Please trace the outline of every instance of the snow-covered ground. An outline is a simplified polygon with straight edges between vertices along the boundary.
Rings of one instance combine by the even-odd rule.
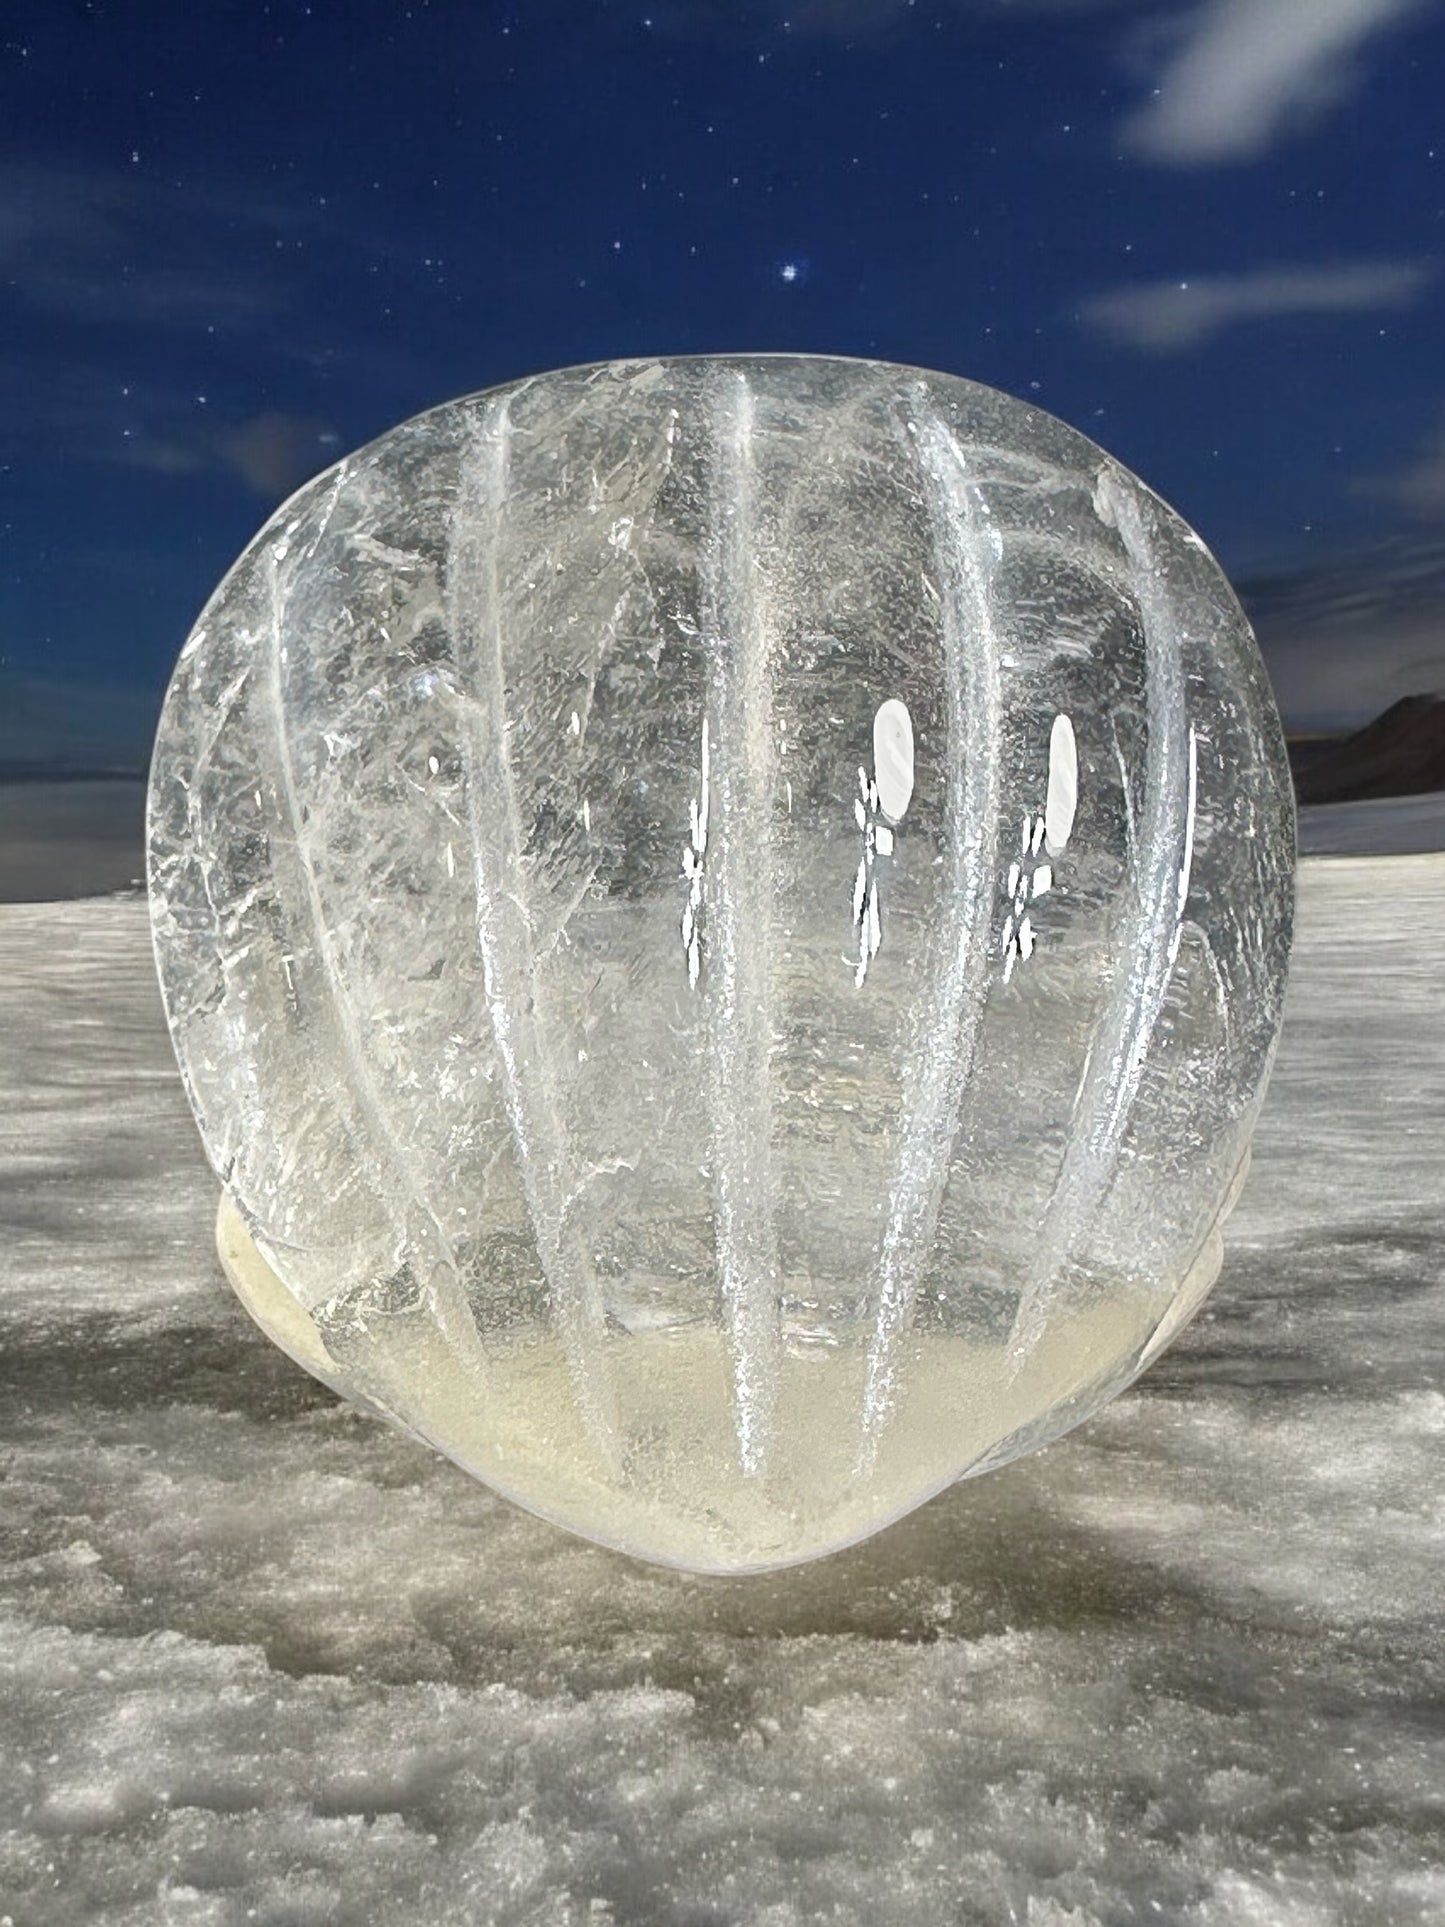
[[[1285,1039],[1222,1281],[1202,1318],[1127,1398],[1047,1452],[949,1493],[877,1539],[821,1564],[748,1580],[701,1580],[628,1562],[519,1513],[413,1443],[340,1406],[249,1327],[210,1255],[215,1196],[175,1074],[153,986],[143,903],[117,900],[0,908],[0,1921],[38,1923],[490,1923],[788,1927],[793,1923],[1020,1923],[1022,1927],[1422,1927],[1445,1920],[1445,996],[1445,856],[1307,862]]]

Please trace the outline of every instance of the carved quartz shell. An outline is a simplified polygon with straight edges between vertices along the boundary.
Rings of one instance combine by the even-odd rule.
[[[557,372],[456,401],[407,422],[305,487],[263,529],[215,594],[179,659],[155,747],[148,831],[153,932],[168,1017],[207,1151],[225,1186],[220,1242],[234,1283],[261,1323],[311,1369],[549,1519],[638,1555],[697,1569],[746,1570],[809,1558],[872,1532],[960,1476],[1002,1463],[1076,1424],[1131,1380],[1194,1311],[1211,1283],[1278,1029],[1292,907],[1293,813],[1280,727],[1251,633],[1216,563],[1172,511],[1097,447],[1037,409],[956,377],[834,358],[750,357],[619,363]]]

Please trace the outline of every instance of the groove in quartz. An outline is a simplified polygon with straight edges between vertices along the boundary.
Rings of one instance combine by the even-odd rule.
[[[325,1012],[345,1067],[347,1085],[359,1121],[377,1155],[372,1163],[384,1195],[405,1207],[404,1216],[424,1227],[423,1235],[432,1246],[431,1262],[424,1263],[424,1287],[445,1341],[463,1366],[487,1381],[488,1361],[462,1287],[457,1257],[447,1233],[427,1199],[426,1188],[394,1129],[366,1048],[321,893],[301,805],[285,699],[284,601],[279,573],[286,545],[277,543],[266,556],[269,620],[262,658],[265,673],[263,705],[272,727],[278,775],[278,798],[286,834],[271,840],[273,874],[288,897],[297,925],[307,930],[320,963],[317,1010]],[[342,463],[320,527],[305,560],[311,560],[331,520],[348,471]]]
[[[768,954],[775,891],[771,844],[775,783],[771,638],[764,587],[754,574],[754,398],[744,373],[725,371],[712,395],[713,473],[709,480],[712,515],[702,562],[702,621],[713,754],[703,887],[708,943],[704,958],[707,1076],[711,1130],[716,1254],[730,1349],[739,1464],[748,1477],[763,1470],[777,1394],[779,1366],[777,1291],[779,1268],[771,1152],[772,1040]]]
[[[1185,683],[1178,613],[1135,498],[1120,476],[1107,470],[1100,475],[1096,499],[1102,514],[1116,526],[1125,549],[1144,639],[1148,744],[1144,794],[1133,850],[1133,910],[1114,947],[1115,957],[1129,960],[1126,971],[1116,969],[1114,987],[1092,1041],[1074,1104],[1066,1151],[1042,1221],[1011,1332],[1008,1353],[1015,1372],[1036,1346],[1048,1319],[1049,1291],[1101,1206],[1115,1176],[1116,1162],[1177,953],[1191,863],[1197,763],[1193,728],[1186,728]]]
[[[900,1146],[874,1282],[875,1322],[868,1353],[858,1461],[860,1473],[870,1468],[892,1405],[899,1347],[912,1319],[924,1266],[931,1253],[987,998],[999,807],[1002,706],[1001,652],[990,587],[998,552],[986,502],[952,433],[932,411],[921,409],[908,425],[915,440],[939,575],[947,728],[944,842],[947,854],[939,895],[949,923],[930,996],[918,1022],[904,1075]]]
[[[584,1426],[606,1461],[615,1458],[616,1431],[605,1345],[605,1312],[591,1255],[571,1213],[583,1185],[572,1167],[554,1095],[555,1075],[525,893],[521,821],[509,745],[498,557],[510,469],[511,396],[489,401],[461,452],[457,494],[449,529],[445,599],[459,684],[456,694],[483,991],[502,1076],[503,1098],[541,1267]]]

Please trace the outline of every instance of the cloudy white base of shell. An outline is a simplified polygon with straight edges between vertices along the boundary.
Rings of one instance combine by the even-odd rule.
[[[698,1572],[743,1573],[802,1563],[867,1537],[961,1477],[993,1469],[1067,1431],[1119,1391],[1181,1331],[1218,1277],[1223,1246],[1216,1226],[1162,1317],[1159,1296],[1122,1290],[1053,1319],[1021,1368],[1011,1365],[1006,1328],[989,1341],[936,1332],[914,1332],[904,1350],[896,1411],[867,1478],[859,1477],[857,1423],[868,1360],[865,1347],[784,1351],[773,1445],[763,1473],[748,1473],[739,1457],[730,1367],[723,1334],[704,1325],[615,1334],[608,1361],[625,1422],[604,1446],[588,1435],[560,1344],[526,1341],[463,1356],[425,1302],[389,1314],[306,1314],[259,1251],[230,1196],[222,1195],[216,1241],[227,1277],[247,1312],[268,1336],[315,1377],[439,1450],[492,1488],[559,1526],[637,1557]]]

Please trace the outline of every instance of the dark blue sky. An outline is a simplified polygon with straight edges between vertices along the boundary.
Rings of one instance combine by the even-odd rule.
[[[1274,577],[1257,613],[1288,720],[1300,725],[1369,715],[1406,688],[1445,685],[1445,9],[1431,0],[419,0],[208,0],[7,0],[0,39],[0,758],[142,759],[167,672],[205,596],[278,499],[317,468],[428,404],[542,367],[638,353],[794,349],[876,355],[962,373],[1036,400],[1103,442],[1194,522],[1238,582]]]

